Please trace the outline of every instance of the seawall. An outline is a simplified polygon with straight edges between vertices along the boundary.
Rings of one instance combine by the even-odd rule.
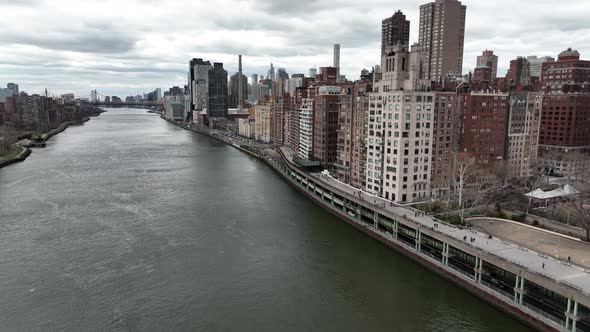
[[[204,134],[229,144],[262,160],[290,185],[330,213],[383,244],[412,259],[417,263],[459,286],[498,309],[523,322],[531,327],[541,331],[564,331],[564,326],[550,319],[540,312],[517,301],[517,294],[523,290],[516,290],[508,295],[499,293],[481,281],[482,268],[474,268],[469,272],[459,271],[448,264],[449,255],[448,250],[449,246],[474,256],[481,262],[485,262],[499,266],[517,275],[522,280],[532,280],[551,290],[561,294],[568,294],[577,301],[583,301],[585,306],[587,302],[586,294],[581,294],[580,298],[572,293],[572,288],[538,274],[534,271],[527,271],[525,267],[489,252],[483,251],[458,239],[450,237],[436,230],[416,223],[404,214],[395,215],[377,207],[368,205],[363,207],[371,210],[371,214],[375,213],[375,224],[370,224],[360,219],[361,209],[357,210],[356,217],[348,214],[352,205],[363,204],[362,200],[357,200],[353,192],[352,197],[344,197],[342,205],[335,205],[335,196],[344,194],[341,190],[315,178],[295,165],[291,164],[288,158],[281,153],[282,163],[243,149],[209,133],[199,130],[191,129],[181,126],[185,129]],[[436,258],[421,251],[419,243],[421,235],[417,235],[417,246],[410,245],[398,239],[397,224],[407,227],[414,227],[417,233],[442,241],[447,247],[447,253],[443,253],[443,258]],[[395,232],[387,232],[381,228],[381,215],[393,218],[395,226]],[[408,210],[408,216],[413,210]],[[174,121],[168,121],[177,125]]]

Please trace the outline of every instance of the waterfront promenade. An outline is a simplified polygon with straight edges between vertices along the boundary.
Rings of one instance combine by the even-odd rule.
[[[362,225],[359,229],[371,234],[384,243],[391,244],[429,267],[470,290],[475,294],[508,312],[523,319],[538,329],[556,331],[586,331],[589,327],[586,321],[582,330],[577,322],[588,318],[590,301],[590,271],[584,267],[534,251],[530,248],[503,240],[477,230],[446,224],[411,207],[398,205],[349,186],[327,175],[303,172],[296,167],[292,159],[294,152],[287,148],[279,148],[289,168],[283,168],[290,173],[287,177],[296,179],[296,185],[313,194],[308,196],[328,208],[336,211],[345,220]],[[553,292],[553,296],[546,296],[547,291]],[[405,231],[400,230],[403,223],[406,227]],[[402,233],[407,237],[400,242]],[[417,251],[408,250],[408,245]]]
[[[586,267],[551,256],[522,244],[514,243],[475,229],[447,224],[410,206],[399,205],[349,186],[327,175],[306,172],[293,162],[293,151],[285,147],[274,149],[270,147],[252,148],[257,143],[247,141],[247,152],[255,155],[266,162],[289,182],[317,203],[369,235],[407,255],[429,268],[469,290],[477,296],[522,319],[537,329],[551,331],[586,331],[590,329],[587,321],[590,305],[590,272]],[[244,149],[229,138],[214,134],[217,138],[239,149]]]
[[[358,199],[358,193],[361,193],[362,200],[374,206],[376,210],[386,211],[398,216],[402,216],[420,226],[428,228],[437,233],[445,235],[483,252],[503,258],[534,273],[548,277],[560,283],[566,284],[583,292],[585,296],[590,296],[590,267],[573,264],[563,259],[559,259],[545,254],[540,251],[534,251],[531,247],[527,247],[492,236],[488,233],[471,228],[462,228],[442,222],[434,217],[424,214],[415,215],[421,211],[408,206],[401,206],[392,202],[356,189],[341,182],[329,176],[324,176],[318,173],[312,174],[315,179],[350,199]],[[533,235],[539,232],[529,228],[520,228],[519,231],[522,236]],[[284,147],[281,150],[287,158],[295,153]],[[590,249],[587,244],[579,243],[578,245],[584,249]]]

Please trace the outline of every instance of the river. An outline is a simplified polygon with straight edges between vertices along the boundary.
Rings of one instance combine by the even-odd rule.
[[[342,222],[293,189],[261,162],[233,148],[206,136],[186,131],[140,109],[111,109],[81,126],[72,127],[51,139],[45,149],[36,149],[27,160],[0,170],[0,330],[5,331],[391,331],[530,331],[526,326]]]

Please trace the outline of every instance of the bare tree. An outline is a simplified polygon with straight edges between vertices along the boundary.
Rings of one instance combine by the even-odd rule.
[[[583,228],[586,232],[586,241],[590,241],[590,205],[588,205],[588,199],[587,195],[581,194],[575,194],[571,195],[563,196],[562,198],[564,202],[562,206],[562,210],[567,213],[568,222],[573,214],[573,219],[577,225]]]
[[[492,193],[497,191],[502,188],[502,179],[495,173],[493,165],[490,167],[485,167],[477,163],[475,158],[467,153],[455,153],[453,156],[455,171],[455,180],[454,193],[457,198],[457,205],[459,209],[460,223],[464,223],[465,216],[479,205]]]
[[[5,153],[9,151],[11,146],[18,141],[18,133],[16,129],[8,126],[0,126],[0,150]]]

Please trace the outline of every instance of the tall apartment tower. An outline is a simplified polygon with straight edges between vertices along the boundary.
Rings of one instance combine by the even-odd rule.
[[[337,75],[340,75],[340,44],[334,44],[333,51],[333,67],[337,68]]]
[[[431,174],[430,170],[432,153],[433,124],[435,101],[435,93],[430,91],[430,82],[422,79],[421,66],[423,55],[418,45],[409,48],[407,44],[400,44],[386,48],[381,58],[382,79],[374,84],[373,92],[369,93],[368,133],[367,137],[366,182],[365,191],[395,202],[409,202],[423,200],[430,195]]]
[[[437,81],[449,74],[453,74],[458,75],[462,74],[466,7],[457,0],[437,0],[420,6],[420,15],[419,42],[423,49],[425,55],[424,72],[425,78]]]
[[[209,61],[205,61],[201,58],[193,58],[189,63],[189,75],[188,79],[190,95],[191,111],[195,111],[199,112],[207,108],[208,98],[208,72],[211,68],[211,64]],[[156,100],[161,99],[161,91],[160,96],[156,96]]]
[[[382,35],[381,52],[383,53],[386,47],[391,46],[398,44],[409,44],[409,40],[410,22],[402,12],[398,10],[392,16],[382,20]]]
[[[481,55],[477,57],[477,66],[484,65],[486,65],[491,71],[491,81],[495,81],[495,80],[497,76],[497,72],[498,56],[493,54],[495,53],[491,50],[484,50]]]

